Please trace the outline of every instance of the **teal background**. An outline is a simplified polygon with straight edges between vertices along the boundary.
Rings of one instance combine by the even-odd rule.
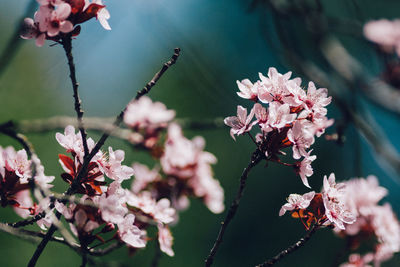
[[[111,14],[110,23],[113,31],[105,31],[96,20],[83,24],[81,33],[73,43],[73,49],[85,116],[107,117],[116,115],[151,78],[172,53],[174,47],[180,47],[182,52],[177,64],[170,69],[149,94],[152,99],[164,102],[168,108],[177,110],[177,118],[207,119],[235,115],[237,105],[246,105],[246,101],[237,96],[236,80],[247,78],[255,82],[259,72],[266,73],[269,66],[276,66],[281,73],[288,70],[278,62],[276,53],[266,42],[262,34],[259,12],[249,12],[249,1],[120,0],[116,1],[107,0],[106,5]],[[261,164],[252,171],[237,215],[228,229],[215,261],[215,266],[253,266],[269,258],[299,239],[305,233],[301,223],[287,216],[279,217],[277,213],[290,193],[304,193],[308,191],[292,170],[275,164]],[[60,46],[49,47],[50,42],[38,49],[32,41],[23,41],[22,46],[14,59],[0,78],[0,121],[42,118],[58,115],[74,115],[72,92],[64,52]],[[341,147],[320,137],[313,147],[318,158],[313,164],[315,173],[309,180],[313,190],[321,188],[323,175],[335,172],[337,179],[347,179],[356,175],[356,157],[361,157],[362,175],[376,174],[390,193],[387,199],[398,214],[400,210],[398,176],[376,160],[363,138],[360,154],[353,148],[358,136],[351,126],[346,131],[346,143]],[[181,214],[179,223],[173,228],[175,257],[162,256],[159,266],[201,266],[214,241],[224,214],[214,215],[199,201],[193,199],[189,209]],[[224,188],[228,207],[237,189],[240,175],[255,147],[246,137],[239,137],[235,143],[230,137],[228,128],[221,129],[186,131],[185,136],[203,135],[207,142],[206,149],[217,156],[219,162],[214,167],[215,174]],[[304,247],[281,261],[278,266],[328,266],[345,243],[328,229],[323,229]],[[68,187],[60,178],[61,169],[56,156],[64,150],[55,142],[55,132],[28,135],[45,167],[46,174],[56,176],[55,191],[62,192]],[[35,245],[0,232],[0,266],[25,266],[33,253]],[[0,52],[3,49],[20,19],[29,0],[0,1]],[[38,266],[79,266],[81,258],[70,249],[51,242],[39,259]],[[102,258],[102,262],[116,262],[129,266],[149,266],[154,254],[154,242],[149,242],[147,248],[130,258],[125,247]],[[398,150],[400,143],[397,133],[400,129],[399,118],[363,101]],[[387,1],[391,6],[365,1],[365,17],[378,18],[387,14],[394,16],[395,1]],[[153,164],[148,156],[133,150],[121,141],[111,138],[106,144],[126,151],[126,164],[137,161]],[[332,13],[352,17],[355,11],[341,0],[334,5],[324,1]],[[19,220],[10,208],[0,210],[1,222],[11,222]],[[329,108],[329,116],[340,121],[341,115],[333,103]],[[0,146],[18,145],[11,139],[0,135]],[[400,262],[397,256],[382,266],[397,266]],[[368,53],[357,55],[367,61]],[[90,137],[99,138],[98,134],[89,131]]]

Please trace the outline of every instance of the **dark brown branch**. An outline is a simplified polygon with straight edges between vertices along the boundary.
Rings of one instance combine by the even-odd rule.
[[[277,254],[277,255],[261,264],[260,264],[255,267],[259,267],[272,266],[286,256],[300,248],[308,241],[318,228],[319,227],[314,226],[308,231],[304,237],[303,237],[298,241],[286,249]]]
[[[38,259],[42,253],[45,248],[47,244],[52,238],[53,235],[57,229],[56,225],[54,224],[52,224],[48,231],[43,238],[37,247],[27,266],[30,267],[34,267],[36,264]],[[56,212],[58,213],[56,215],[57,219],[59,219],[61,217],[61,213]]]
[[[0,77],[4,72],[7,68],[7,67],[12,61],[17,52],[20,47],[22,42],[22,38],[20,36],[22,29],[23,31],[24,23],[24,19],[32,15],[37,6],[37,1],[35,0],[30,0],[29,4],[28,4],[24,13],[18,21],[18,24],[11,36],[10,40],[7,43],[4,50],[2,52],[0,56]]]
[[[138,92],[135,98],[137,100],[142,96],[148,93],[151,89],[168,69],[174,64],[175,64],[180,54],[180,48],[175,48],[174,53],[170,60],[164,64],[160,71],[156,73],[152,79],[143,89]]]
[[[221,226],[216,240],[208,256],[205,261],[205,264],[207,267],[212,265],[213,261],[218,249],[222,242],[224,234],[229,224],[234,217],[236,213],[240,203],[241,198],[242,198],[249,172],[254,167],[264,158],[264,154],[257,149],[252,155],[251,160],[248,165],[244,170],[240,178],[240,185],[238,191],[234,200],[233,201],[223,222],[221,222]]]
[[[12,227],[15,228],[23,227],[29,225],[30,225],[40,220],[45,217],[46,213],[44,212],[42,212],[38,214],[31,218],[24,220],[13,223],[8,223],[7,225]]]
[[[72,53],[72,39],[71,35],[68,35],[62,39],[62,45],[65,51],[66,57],[67,57],[70,74],[70,77],[73,89],[74,105],[77,116],[78,126],[80,133],[81,133],[85,157],[87,157],[89,153],[87,142],[87,134],[83,122],[83,111],[81,107],[81,100],[79,96],[78,87],[79,89],[79,84],[76,78],[76,73],[74,61]]]

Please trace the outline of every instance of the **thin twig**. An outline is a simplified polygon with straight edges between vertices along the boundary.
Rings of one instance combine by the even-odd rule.
[[[307,234],[298,241],[286,249],[277,254],[277,255],[261,264],[260,264],[255,267],[259,267],[272,266],[286,256],[295,251],[301,247],[308,241],[318,228],[319,227],[314,226],[306,233]]]
[[[87,142],[87,134],[83,122],[83,111],[81,107],[81,100],[79,96],[78,87],[79,89],[79,83],[77,82],[76,75],[74,60],[72,53],[72,39],[71,35],[67,35],[67,36],[63,38],[61,43],[65,51],[66,57],[67,57],[70,74],[70,77],[73,89],[74,105],[77,116],[78,126],[80,133],[81,133],[85,157],[87,157],[89,153]]]
[[[7,225],[14,228],[24,227],[25,226],[30,225],[40,220],[45,217],[46,213],[44,212],[42,212],[38,214],[31,218],[23,220],[13,223],[8,223]]]
[[[213,261],[218,249],[222,242],[224,234],[229,224],[234,217],[239,206],[241,198],[242,198],[249,172],[254,167],[264,158],[264,154],[257,149],[252,155],[252,157],[248,165],[244,170],[240,178],[240,185],[238,191],[234,200],[233,201],[223,222],[221,222],[221,226],[216,240],[208,256],[205,261],[205,264],[207,267],[212,265]]]

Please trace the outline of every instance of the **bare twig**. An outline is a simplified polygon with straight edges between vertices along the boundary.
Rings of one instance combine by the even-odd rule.
[[[221,222],[221,226],[216,240],[208,256],[205,261],[205,264],[207,267],[212,265],[213,261],[218,249],[222,242],[224,234],[229,224],[234,217],[236,213],[240,203],[241,198],[242,198],[249,172],[254,167],[264,158],[264,154],[257,149],[252,155],[252,157],[248,165],[244,170],[240,178],[240,185],[238,191],[234,200],[233,201],[223,222]]]
[[[83,111],[81,107],[81,100],[79,96],[78,87],[79,89],[79,84],[77,81],[74,61],[72,53],[72,35],[68,35],[62,39],[62,45],[65,51],[66,57],[67,57],[70,74],[70,78],[72,83],[73,90],[74,104],[75,110],[77,115],[78,127],[82,137],[84,152],[85,157],[87,157],[89,153],[87,142],[87,134],[83,122]]]
[[[277,254],[277,255],[261,264],[260,264],[255,267],[259,267],[272,266],[286,256],[300,248],[308,241],[318,228],[319,227],[314,226],[308,231],[307,231],[306,235],[303,237],[298,241],[286,249]]]
[[[44,212],[42,212],[38,214],[31,218],[23,220],[13,223],[8,223],[7,225],[14,228],[24,227],[25,226],[30,225],[40,220],[45,217],[46,213]]]

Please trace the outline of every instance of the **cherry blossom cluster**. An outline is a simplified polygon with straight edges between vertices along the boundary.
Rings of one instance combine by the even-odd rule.
[[[34,178],[36,186],[43,188],[49,188],[53,186],[50,183],[54,180],[55,176],[46,176],[44,173],[44,168],[41,164],[40,160],[34,155],[31,160],[28,160],[27,152],[24,150],[15,151],[13,147],[2,148],[0,145],[0,198],[2,207],[12,206],[17,214],[22,217],[25,218],[38,212],[38,208],[37,203],[33,203],[30,192],[30,185],[29,183],[32,178],[32,161],[34,161],[36,168],[36,174]]]
[[[65,34],[72,33],[73,37],[80,33],[80,26],[78,25],[95,17],[106,30],[111,30],[107,20],[111,17],[101,0],[36,0],[40,4],[38,11],[34,14],[34,19],[30,18],[26,18],[24,21],[24,29],[21,35],[22,38],[27,39],[31,39],[35,38],[37,47],[43,46],[46,39],[58,42]]]
[[[146,149],[150,150],[150,152],[159,164],[151,170],[146,166],[139,163],[134,163],[135,179],[132,185],[132,191],[137,194],[143,191],[148,192],[157,199],[164,198],[169,199],[176,210],[183,210],[189,206],[188,196],[193,196],[202,199],[209,209],[215,213],[221,213],[224,209],[224,193],[220,184],[213,176],[211,165],[216,163],[216,159],[214,155],[203,150],[205,146],[205,142],[203,138],[198,136],[190,140],[183,136],[182,130],[178,124],[171,122],[175,115],[175,112],[166,108],[165,105],[159,102],[152,102],[149,97],[144,96],[137,101],[130,103],[125,113],[124,120],[125,124],[136,133],[140,133],[142,137],[135,141],[135,145],[140,145]],[[166,129],[167,131],[165,138],[160,134]]]
[[[295,170],[300,176],[305,186],[310,187],[307,178],[313,174],[311,163],[316,159],[316,155],[311,155],[312,150],[308,150],[315,141],[315,136],[320,137],[325,131],[325,129],[333,124],[333,120],[328,120],[326,107],[331,101],[331,97],[328,97],[327,89],[323,88],[317,89],[313,82],[309,82],[308,86],[306,90],[301,87],[301,78],[290,79],[291,72],[281,75],[276,69],[271,67],[268,72],[268,78],[260,73],[259,75],[260,79],[254,83],[247,79],[237,82],[240,92],[236,93],[241,97],[253,101],[253,107],[248,115],[247,109],[239,105],[237,108],[237,116],[228,117],[224,119],[225,124],[231,127],[230,133],[233,139],[235,139],[235,135],[250,134],[251,129],[257,125],[260,132],[257,133],[255,141],[260,150],[264,152],[267,159],[287,165],[293,166]],[[297,161],[292,164],[281,162],[279,155],[285,153],[281,150],[288,147],[292,147],[293,153],[293,158]]]
[[[356,220],[352,225],[347,225],[345,230],[335,229],[338,235],[346,239],[352,251],[356,250],[363,244],[363,252],[367,249],[371,251],[362,256],[358,254],[354,254],[349,259],[349,263],[343,264],[343,266],[352,266],[347,264],[352,264],[355,260],[362,261],[365,265],[354,265],[357,266],[366,266],[366,264],[372,263],[376,266],[389,259],[392,258],[393,254],[400,251],[400,224],[389,203],[381,205],[379,203],[387,194],[387,190],[379,186],[377,178],[371,175],[366,178],[355,178],[345,182],[346,188],[346,192],[343,199],[346,206],[350,209],[352,213],[356,215]],[[368,249],[364,246],[368,243]]]
[[[335,180],[335,176],[332,172],[329,177],[324,176],[323,183],[323,188],[321,193],[315,193],[314,190],[303,195],[295,194],[290,194],[287,200],[289,203],[284,204],[280,210],[279,215],[282,216],[288,211],[290,212],[293,218],[300,218],[302,222],[307,229],[313,225],[318,227],[331,225],[339,229],[345,230],[345,225],[353,224],[356,220],[356,216],[346,205],[344,198],[347,193],[345,183],[340,183],[336,184]]]
[[[91,159],[86,172],[80,178],[77,193],[84,194],[78,203],[70,203],[66,205],[61,202],[56,202],[55,207],[66,219],[70,224],[72,232],[76,235],[82,245],[88,246],[96,240],[105,242],[101,235],[116,230],[112,238],[124,242],[133,250],[145,247],[148,239],[146,229],[153,224],[159,229],[158,238],[161,250],[173,257],[172,244],[172,236],[167,225],[174,221],[175,209],[171,207],[169,199],[163,198],[156,199],[151,194],[144,192],[137,194],[127,189],[122,188],[121,183],[131,178],[134,173],[134,169],[121,164],[125,156],[122,150],[113,150],[110,146],[107,153],[100,151]],[[71,185],[78,178],[84,159],[84,152],[81,134],[76,132],[72,126],[68,126],[63,134],[57,132],[56,139],[72,156],[59,155],[60,162],[65,172],[60,176]],[[94,141],[89,137],[87,141],[90,152],[94,147]],[[106,177],[113,181],[109,184]]]
[[[370,21],[364,25],[364,34],[367,39],[379,45],[382,49],[388,53],[396,52],[400,57],[400,20],[398,19],[392,21],[385,19],[380,19],[382,20]]]

